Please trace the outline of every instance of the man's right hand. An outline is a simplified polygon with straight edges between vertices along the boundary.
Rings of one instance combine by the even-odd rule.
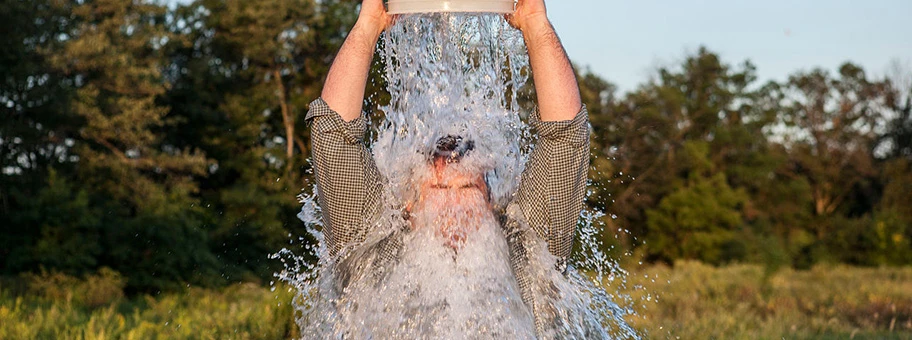
[[[392,22],[392,16],[387,13],[382,0],[363,0],[358,20],[358,24],[364,25],[365,28],[369,29],[378,35],[388,28]]]

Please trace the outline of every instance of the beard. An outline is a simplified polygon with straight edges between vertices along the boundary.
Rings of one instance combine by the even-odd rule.
[[[445,244],[456,250],[461,249],[467,239],[481,227],[496,224],[496,218],[487,199],[487,195],[479,186],[469,186],[465,187],[443,187],[439,188],[431,187],[425,189],[416,205],[412,209],[410,216],[413,230],[434,230],[437,236],[441,237]]]
[[[411,231],[401,235],[401,247],[394,262],[378,266],[369,255],[357,265],[348,266],[354,272],[380,268],[376,276],[362,276],[344,291],[344,303],[339,305],[341,327],[354,338],[496,338],[533,339],[535,326],[531,312],[524,303],[509,261],[509,248],[499,222],[489,201],[484,178],[476,172],[462,171],[458,166],[436,167],[437,172],[423,178],[415,202],[406,208]],[[384,251],[369,251],[351,255],[358,262],[358,254],[380,254]],[[373,246],[364,249],[380,249]]]
[[[395,261],[388,266],[377,266],[368,255],[364,265],[348,266],[361,271],[382,268],[378,275],[356,280],[346,291],[340,311],[342,325],[353,338],[441,338],[493,339],[497,338],[534,339],[534,322],[531,312],[522,301],[520,290],[510,266],[508,245],[483,189],[477,187],[445,188],[441,187],[423,191],[420,199],[412,208],[409,219],[412,231],[401,235],[402,248]]]

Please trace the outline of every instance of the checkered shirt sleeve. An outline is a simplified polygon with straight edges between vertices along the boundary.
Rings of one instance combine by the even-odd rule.
[[[540,238],[548,242],[549,251],[563,261],[568,258],[571,252],[578,220],[583,206],[589,160],[589,140],[590,130],[587,110],[584,105],[581,110],[572,120],[552,122],[542,122],[537,110],[531,115],[530,124],[538,133],[538,139],[521,178],[521,182],[514,203],[518,205],[527,222]]]
[[[366,119],[362,116],[350,122],[346,122],[320,98],[310,104],[306,119],[311,124],[312,157],[314,162],[319,204],[323,212],[324,234],[330,256],[336,256],[345,248],[363,242],[368,233],[368,229],[379,214],[380,210],[383,185],[381,177],[370,152],[364,144],[363,139],[366,128]]]

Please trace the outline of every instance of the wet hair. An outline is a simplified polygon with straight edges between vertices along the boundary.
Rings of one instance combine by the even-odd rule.
[[[439,158],[443,158],[447,160],[447,162],[459,162],[461,158],[465,156],[475,148],[475,143],[471,140],[466,141],[460,136],[447,135],[438,139],[435,148],[431,154],[430,160],[434,160]]]
[[[462,136],[446,135],[437,140],[432,150],[419,150],[418,152],[426,155],[429,163],[433,164],[436,159],[445,159],[447,163],[457,163],[465,156],[475,149],[475,143],[471,140],[465,140]],[[484,190],[488,201],[492,202],[492,191],[487,174],[482,174],[482,178],[484,182],[485,186]],[[416,187],[412,187],[407,194],[412,197],[406,200],[408,205],[417,201],[420,194]],[[403,209],[403,218],[408,220],[410,215],[407,209]]]

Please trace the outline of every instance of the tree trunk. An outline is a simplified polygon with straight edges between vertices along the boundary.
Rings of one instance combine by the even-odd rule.
[[[290,170],[294,153],[295,138],[294,133],[294,119],[291,117],[291,113],[287,101],[287,90],[282,80],[280,68],[276,67],[273,70],[273,75],[275,79],[278,93],[280,106],[282,114],[286,135],[286,170]]]

